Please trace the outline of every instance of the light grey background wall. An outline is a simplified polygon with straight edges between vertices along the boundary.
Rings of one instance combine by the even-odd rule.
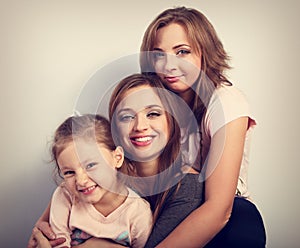
[[[291,1],[254,0],[250,1],[233,0],[221,1],[213,0],[201,1],[175,0],[161,1],[157,0],[147,1],[134,0],[120,1],[112,0],[108,1],[92,0],[87,1],[73,0],[0,0],[0,75],[1,79],[0,102],[1,123],[0,134],[0,162],[1,168],[0,179],[0,216],[1,222],[0,247],[25,247],[33,225],[46,206],[55,186],[51,177],[52,166],[47,163],[49,159],[47,145],[57,125],[72,113],[78,97],[85,83],[98,69],[118,58],[138,52],[143,32],[151,20],[160,12],[166,8],[179,5],[198,8],[211,20],[232,59],[233,70],[229,73],[232,81],[246,93],[258,120],[258,125],[253,137],[249,181],[253,199],[262,213],[267,228],[268,248],[299,247],[300,240],[299,165],[297,158],[299,138],[299,105],[296,98],[299,93],[299,68],[300,46],[299,17],[298,13],[300,5],[297,0]]]

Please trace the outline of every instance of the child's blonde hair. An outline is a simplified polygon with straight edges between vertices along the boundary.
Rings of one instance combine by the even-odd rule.
[[[57,160],[60,154],[69,144],[79,138],[87,140],[92,140],[106,148],[110,150],[110,151],[114,151],[116,148],[112,138],[110,123],[105,117],[98,115],[87,114],[80,116],[73,116],[66,119],[55,131],[54,138],[51,149],[52,159],[56,164],[56,174],[60,176],[60,171]]]

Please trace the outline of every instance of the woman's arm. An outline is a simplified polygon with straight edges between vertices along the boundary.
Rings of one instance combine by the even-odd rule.
[[[54,247],[61,244],[65,242],[65,240],[64,238],[60,238],[56,239],[56,236],[51,228],[49,222],[50,210],[51,200],[43,213],[37,221],[35,225],[36,228],[39,229],[42,234],[48,239],[51,246],[52,247]],[[33,230],[28,242],[27,247],[28,248],[36,248],[37,246],[37,242],[34,236],[34,230],[36,234],[37,233],[35,228],[33,228]]]
[[[227,124],[214,135],[211,141],[207,170],[206,172],[208,176],[205,182],[205,202],[188,216],[172,233],[157,246],[157,248],[170,247],[174,248],[179,247],[202,247],[210,241],[225,225],[228,221],[231,213],[234,198],[242,159],[245,139],[248,123],[248,117],[241,117]]]
[[[36,242],[36,248],[50,248],[52,247],[49,242],[48,240],[37,227],[34,227],[32,231],[32,236],[33,238]]]
[[[104,239],[91,238],[84,243],[80,245],[77,245],[76,248],[93,248],[93,247],[97,248],[101,247],[102,248],[124,248],[124,246],[120,245],[108,240]],[[39,229],[35,227],[33,230],[32,235],[33,237],[36,241],[36,248],[49,248],[53,247],[48,240]]]
[[[39,228],[45,236],[49,239],[55,239],[55,235],[51,228],[50,227],[49,222],[50,212],[51,200],[48,205],[40,217],[37,221],[35,225],[35,226]]]

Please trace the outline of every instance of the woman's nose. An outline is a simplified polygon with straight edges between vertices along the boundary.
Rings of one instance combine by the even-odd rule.
[[[146,116],[145,116],[142,114],[137,114],[134,120],[134,130],[136,131],[140,131],[147,130],[149,126],[149,121]]]
[[[166,54],[165,59],[164,67],[166,72],[169,72],[177,69],[178,63],[178,59],[175,55],[171,54]]]

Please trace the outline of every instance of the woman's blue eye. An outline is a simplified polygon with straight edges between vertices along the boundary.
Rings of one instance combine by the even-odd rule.
[[[123,115],[119,117],[119,121],[124,122],[128,122],[134,119],[134,115]]]
[[[151,112],[147,114],[148,119],[149,118],[153,118],[161,116],[161,113],[159,112]]]
[[[164,52],[154,51],[153,54],[154,59],[161,59],[165,57],[165,53]]]
[[[177,54],[178,55],[184,55],[192,53],[188,50],[182,49],[178,51]]]
[[[90,169],[94,167],[96,164],[97,163],[89,163],[86,167],[86,169]]]

